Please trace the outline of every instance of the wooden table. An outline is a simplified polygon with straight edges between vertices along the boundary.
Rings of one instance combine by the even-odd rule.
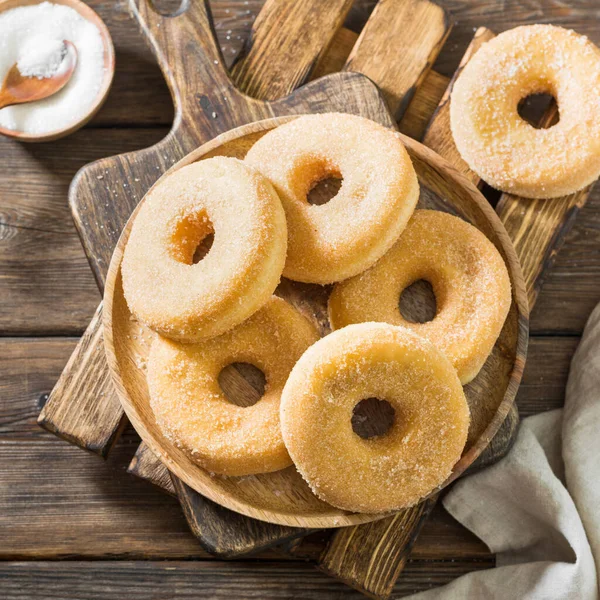
[[[172,118],[171,100],[161,75],[128,14],[126,1],[90,1],[111,30],[117,53],[117,70],[114,86],[105,107],[87,128],[66,139],[41,145],[24,145],[0,138],[0,455],[0,597],[8,599],[31,597],[61,599],[77,598],[112,599],[183,598],[313,598],[362,597],[301,561],[287,560],[271,551],[253,559],[226,563],[209,558],[190,534],[176,501],[123,471],[140,441],[133,430],[127,431],[106,463],[43,432],[36,424],[37,414],[97,305],[100,296],[73,226],[66,201],[68,184],[78,168],[91,160],[149,145],[165,136]],[[600,295],[600,189],[598,185],[567,239],[544,286],[532,316],[529,358],[518,400],[522,417],[562,406],[569,364],[587,317]],[[524,23],[549,22],[574,28],[600,45],[597,0],[558,3],[551,0],[446,0],[440,3],[451,12],[456,25],[435,67],[441,74],[452,74],[476,27],[484,25],[498,32]],[[421,533],[408,565],[395,588],[398,596],[446,583],[469,571],[494,567],[494,555],[439,507]],[[227,60],[236,56],[262,3],[258,0],[212,1],[219,40]],[[358,0],[345,25],[360,29],[375,2]],[[306,543],[307,555],[317,558],[323,546],[324,534],[316,534]]]

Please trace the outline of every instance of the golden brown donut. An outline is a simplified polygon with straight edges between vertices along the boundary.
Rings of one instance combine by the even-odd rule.
[[[415,207],[419,193],[417,177],[409,157],[397,133],[364,118],[338,113],[302,116],[276,128],[257,141],[246,156],[245,161],[259,170],[270,179],[281,199],[288,223],[288,253],[283,275],[297,281],[325,284],[351,277],[368,268],[388,250],[403,230]],[[311,205],[307,200],[308,193],[316,183],[329,177],[340,177],[344,180],[337,195],[324,205]]]
[[[285,444],[298,470],[319,498],[343,510],[374,513],[396,510],[413,505],[444,482],[459,459],[467,439],[469,412],[465,396],[455,371],[448,359],[429,342],[406,329],[382,323],[363,323],[349,326],[330,334],[309,348],[294,367],[285,386],[281,401],[281,425]],[[355,407],[361,400],[373,397],[388,401],[395,411],[394,422],[389,431],[378,437],[363,439],[353,431],[351,421]]]
[[[352,323],[378,321],[404,326],[426,338],[446,354],[456,369],[463,385],[472,380],[483,366],[499,335],[511,305],[511,285],[507,269],[501,256],[492,243],[475,227],[457,217],[439,211],[417,210],[397,243],[373,268],[352,279],[337,284],[330,297],[328,308],[332,328],[338,329]],[[436,300],[436,316],[432,321],[421,323],[409,322],[402,317],[399,307],[400,295],[405,288],[422,278],[432,285]]]
[[[467,64],[455,83],[451,96],[450,116],[452,133],[458,150],[471,169],[491,185],[501,190],[531,198],[550,198],[570,194],[590,184],[600,173],[600,51],[591,41],[573,31],[550,25],[522,26],[502,33],[482,46]],[[547,129],[536,129],[521,118],[517,110],[520,101],[531,94],[548,93],[557,100],[560,116],[559,123]]]
[[[179,341],[194,342],[221,334],[249,317],[268,301],[279,281],[285,260],[287,234],[285,216],[281,203],[269,182],[246,164],[234,158],[216,157],[185,166],[164,179],[148,193],[135,219],[124,253],[122,264],[123,288],[130,310],[142,322],[162,335]],[[214,230],[214,241],[207,255],[197,263],[193,264],[194,253],[200,242]]]
[[[280,395],[289,373],[300,356],[318,337],[316,330],[300,313],[280,298],[273,297],[266,305],[242,324],[220,336],[198,344],[183,344],[158,336],[152,344],[148,362],[147,377],[150,395],[150,404],[162,434],[185,451],[193,461],[212,472],[236,476],[275,471],[289,466],[291,462],[282,439],[279,418]],[[219,384],[218,377],[223,368],[235,362],[249,363],[261,369],[266,377],[265,394],[255,405],[243,408],[228,401]]]

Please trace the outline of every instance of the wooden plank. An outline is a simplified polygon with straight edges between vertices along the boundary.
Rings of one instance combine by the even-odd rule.
[[[392,115],[397,121],[401,118],[419,86],[436,59],[451,29],[450,21],[446,12],[439,6],[427,0],[406,0],[402,2],[381,2],[377,4],[361,33],[345,65],[345,69],[365,74],[376,82],[383,94]]]
[[[77,335],[81,330],[83,324],[88,322],[99,299],[99,295],[88,264],[82,252],[80,242],[74,230],[67,234],[0,224],[0,329],[4,335]]]
[[[522,198],[508,194],[503,194],[498,202],[497,210],[512,238],[522,266],[524,276],[528,284],[528,296],[531,307],[535,304],[546,274],[554,262],[558,252],[563,246],[565,238],[572,226],[577,215],[588,199],[592,186],[570,196],[545,200]]]
[[[493,38],[494,34],[486,28],[479,28],[476,32],[447,88],[431,121],[423,138],[423,143],[445,158],[477,186],[481,186],[481,180],[475,173],[471,171],[460,155],[452,137],[450,129],[450,97],[453,84],[456,79],[466,64],[481,45]]]
[[[600,299],[600,291],[598,284],[600,277],[600,214],[600,186],[596,185],[586,205],[582,208],[575,224],[566,237],[564,247],[558,255],[554,265],[548,274],[531,317],[533,331],[547,334],[558,332],[565,334],[580,334],[589,315]]]
[[[59,437],[106,458],[126,423],[126,420],[112,382],[109,372],[106,368],[106,362],[102,340],[102,304],[97,310],[86,332],[77,345],[60,376],[38,418],[39,425]],[[86,377],[72,377],[73,372],[80,372],[81,368],[85,370]],[[61,402],[61,398],[70,397],[70,403]]]
[[[76,338],[0,338],[0,414],[0,439],[29,436],[37,438],[45,435],[36,423],[37,414],[46,401],[52,387],[77,341]]]
[[[418,140],[422,139],[433,114],[440,103],[443,96],[448,86],[450,79],[440,74],[433,70],[430,70],[422,83],[417,89],[413,98],[399,124],[399,130],[406,135]]]
[[[401,511],[390,517],[364,525],[339,529],[331,537],[328,545],[319,559],[319,568],[371,596],[379,598],[387,598],[392,592],[396,580],[406,564],[407,558],[432,507],[438,499],[437,493],[430,500],[405,510]],[[425,144],[438,151],[453,164],[457,154],[456,148],[452,151],[453,143],[449,126],[448,104],[449,90],[444,95],[437,110],[434,114],[424,137]],[[484,40],[494,36],[481,29],[471,43],[461,64],[464,65]],[[501,456],[510,443],[510,438],[505,436],[503,431],[499,431],[499,439],[506,441],[498,446]],[[517,420],[516,409],[513,409],[513,418],[507,423],[512,424]],[[517,428],[509,427],[506,431],[514,434]],[[477,178],[472,175],[470,179],[476,182]]]
[[[400,574],[406,567],[409,554],[427,518],[438,499],[438,493],[427,500],[419,504],[413,509],[400,511],[388,518],[360,526],[341,528],[333,534],[327,547],[320,557],[318,565],[320,570],[337,578],[354,588],[376,598],[387,598],[392,592]]]
[[[580,33],[588,36],[591,40],[600,46],[600,30],[597,25],[597,16],[598,4],[597,0],[578,0],[574,2],[557,2],[553,0],[535,0],[531,3],[520,0],[440,0],[439,2],[457,21],[457,25],[444,50],[436,64],[436,68],[441,74],[449,75],[453,73],[460,57],[469,43],[476,28],[485,25],[497,33],[517,26],[541,23],[550,23],[574,29]],[[372,0],[358,0],[359,5],[364,5],[366,10],[372,5]]]
[[[358,34],[342,26],[336,33],[327,52],[320,57],[312,73],[312,78],[316,79],[325,75],[341,71],[343,68],[358,38]]]
[[[327,11],[320,10],[314,3],[291,0],[280,0],[276,2],[266,2],[253,24],[251,33],[231,70],[231,75],[237,86],[250,96],[264,100],[275,100],[284,96],[310,79],[316,64],[326,54],[331,42],[344,20],[353,0],[329,0]],[[294,51],[290,51],[290,40],[294,40]]]
[[[44,438],[4,433],[0,456],[0,474],[3,484],[0,488],[0,529],[3,534],[3,543],[0,549],[0,560],[45,558],[56,559],[77,556],[92,559],[110,558],[167,559],[209,556],[190,532],[177,501],[157,488],[127,474],[123,468],[129,459],[136,440],[133,435],[119,441],[108,462],[99,461],[92,456],[66,444],[58,444],[46,434]],[[487,557],[489,553],[485,546],[440,508],[427,522],[412,554],[413,558],[436,559],[442,557]],[[309,540],[304,546],[302,558],[317,560],[325,544]],[[273,551],[264,550],[255,556],[260,559],[284,556]]]
[[[397,519],[398,515],[369,525],[373,530],[371,538],[360,538],[359,544],[367,556],[377,556],[372,562],[362,561],[356,553],[346,551],[350,544],[355,545],[352,537],[361,535],[349,528],[338,532],[332,536],[328,547],[320,559],[320,565],[328,572],[334,571],[340,579],[377,597],[388,597],[392,590],[389,582],[401,572],[411,545],[427,513],[418,506],[401,514],[412,523],[408,527],[400,529],[393,528],[393,519]],[[516,241],[517,254],[526,265],[524,272],[531,305],[535,303],[545,270],[551,265],[565,235],[573,221],[575,210],[586,202],[588,189],[578,194],[555,202],[541,201],[534,206],[530,201],[518,199],[504,194],[498,206],[499,216],[503,221],[511,238]],[[424,137],[424,142],[452,162],[478,186],[482,183],[478,176],[470,171],[456,149],[450,130],[449,105],[452,86],[451,82],[440,104]],[[495,35],[487,29],[480,28],[468,49],[453,80],[460,74],[460,70],[483,43]],[[505,424],[502,439],[508,440],[513,439],[517,429],[517,412],[513,410],[512,416]],[[489,451],[504,453],[507,448],[506,441],[497,446],[497,437],[490,445]],[[479,462],[480,467],[490,463],[490,457],[482,455]],[[552,108],[546,117],[549,122],[554,117]],[[379,575],[385,570],[390,576],[385,578]],[[371,539],[379,539],[378,544],[370,544]]]
[[[168,470],[164,465],[152,452],[146,444],[142,441],[139,445],[134,456],[129,464],[127,469],[130,474],[137,476],[156,486],[163,491],[173,496],[176,496],[176,491]]]
[[[133,449],[131,442],[122,441],[114,450],[109,462],[105,462],[70,445],[59,443],[49,435],[20,437],[3,434],[0,446],[0,526],[3,542],[0,548],[0,560],[56,559],[77,556],[90,559],[107,558],[169,559],[208,556],[191,534],[177,500],[127,474],[123,468]]]
[[[195,600],[199,598],[248,600],[257,598],[319,600],[342,597],[349,600],[364,600],[364,596],[346,588],[340,583],[316,571],[306,564],[272,562],[259,564],[255,562],[187,561],[98,561],[92,562],[67,561],[63,562],[8,562],[0,564],[0,584],[4,600],[20,600],[34,596],[38,600],[79,600],[83,598],[98,600],[113,600],[118,597],[133,600],[145,600],[149,598],[176,598],[180,600]],[[395,590],[399,597],[445,584],[470,571],[493,568],[494,560],[489,559],[474,561],[459,560],[445,561],[410,561]]]

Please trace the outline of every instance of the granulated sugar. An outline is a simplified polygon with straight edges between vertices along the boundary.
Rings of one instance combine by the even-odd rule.
[[[43,134],[64,128],[76,122],[88,113],[100,91],[104,76],[104,48],[99,29],[70,7],[44,2],[40,4],[16,8],[0,13],[0,80],[4,80],[11,67],[16,63],[24,75],[42,78],[50,76],[60,69],[64,50],[64,39],[74,43],[78,53],[77,65],[71,78],[62,90],[47,98],[36,102],[8,107],[0,110],[0,127],[32,134]]]
[[[18,61],[17,66],[21,75],[28,77],[35,77],[39,79],[49,78],[54,76],[62,70],[67,62],[65,59],[67,51],[66,45],[62,40],[39,36],[28,40],[23,47]]]

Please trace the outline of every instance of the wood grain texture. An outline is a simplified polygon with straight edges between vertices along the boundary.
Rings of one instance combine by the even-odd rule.
[[[421,140],[428,126],[432,116],[440,103],[449,85],[449,79],[433,70],[429,70],[423,81],[416,91],[402,118],[398,124],[401,132],[417,140]]]
[[[59,562],[0,563],[0,585],[5,600],[23,600],[31,592],[37,600],[79,600],[83,598],[97,600],[113,600],[118,597],[133,600],[145,600],[149,598],[176,598],[180,600],[195,600],[200,597],[216,600],[248,600],[253,599],[286,600],[292,598],[307,600],[322,600],[326,598],[365,599],[360,593],[349,590],[340,583],[302,563],[194,561],[145,562],[125,561],[98,561],[92,562],[67,561]],[[495,560],[489,558],[472,561],[457,560],[449,561],[409,561],[404,576],[394,589],[399,597],[442,585],[469,571],[493,568]]]
[[[482,183],[478,175],[472,172],[460,155],[455,145],[450,128],[450,97],[454,82],[468,61],[483,44],[493,38],[494,34],[489,30],[482,27],[477,30],[447,88],[440,102],[423,138],[423,143],[451,162],[459,171],[479,187]]]
[[[40,426],[63,439],[101,456],[106,457],[117,439],[126,421],[107,368],[102,343],[102,303],[98,308],[86,332],[79,342],[52,391],[47,402],[40,412],[37,422]],[[85,370],[86,378],[71,376],[74,372],[78,373]],[[70,403],[63,402],[64,397],[69,397]]]
[[[522,265],[525,278],[527,283],[529,303],[534,306],[548,271],[553,264],[556,256],[562,247],[578,213],[588,200],[593,185],[567,197],[537,200],[522,198],[508,194],[503,194],[498,202],[497,210],[513,240]]]
[[[312,74],[312,78],[316,79],[323,76],[343,70],[345,64],[359,36],[357,33],[342,26],[336,33],[327,52],[320,57],[316,65]]]
[[[298,2],[294,0],[267,1],[254,22],[250,35],[231,69],[231,75],[238,88],[254,98],[265,100],[275,100],[284,96],[310,79],[317,63],[326,54],[332,40],[343,22],[353,0],[329,0],[317,2]],[[326,3],[328,10],[323,10]]]
[[[383,94],[393,117],[398,120],[402,117],[416,90],[435,61],[450,31],[450,22],[448,16],[441,7],[428,0],[416,0],[400,2],[392,0],[385,0],[378,3],[364,28],[345,65],[345,69],[365,74],[377,83]]]
[[[134,456],[128,466],[127,470],[130,474],[134,475],[151,483],[171,495],[176,497],[176,491],[171,477],[168,470],[160,460],[152,452],[148,446],[142,442],[138,447]]]
[[[356,527],[342,528],[334,533],[319,560],[319,569],[343,581],[352,587],[373,598],[385,598],[389,597],[400,574],[406,566],[409,554],[431,510],[437,501],[439,494],[435,494],[411,510],[401,511],[384,520],[385,529],[380,521]]]
[[[311,531],[304,528],[282,527],[270,523],[266,523],[245,517],[207,499],[196,493],[178,478],[174,477],[172,481],[188,523],[192,532],[200,542],[203,547],[213,556],[226,558],[234,558],[255,553],[292,540],[303,537]]]
[[[78,335],[85,329],[97,306],[100,296],[68,210],[67,197],[69,183],[79,168],[87,163],[109,155],[116,151],[131,151],[140,145],[150,145],[162,138],[168,129],[81,130],[68,138],[48,144],[21,144],[0,135],[0,271],[2,275],[0,311],[0,331],[5,335]]]

